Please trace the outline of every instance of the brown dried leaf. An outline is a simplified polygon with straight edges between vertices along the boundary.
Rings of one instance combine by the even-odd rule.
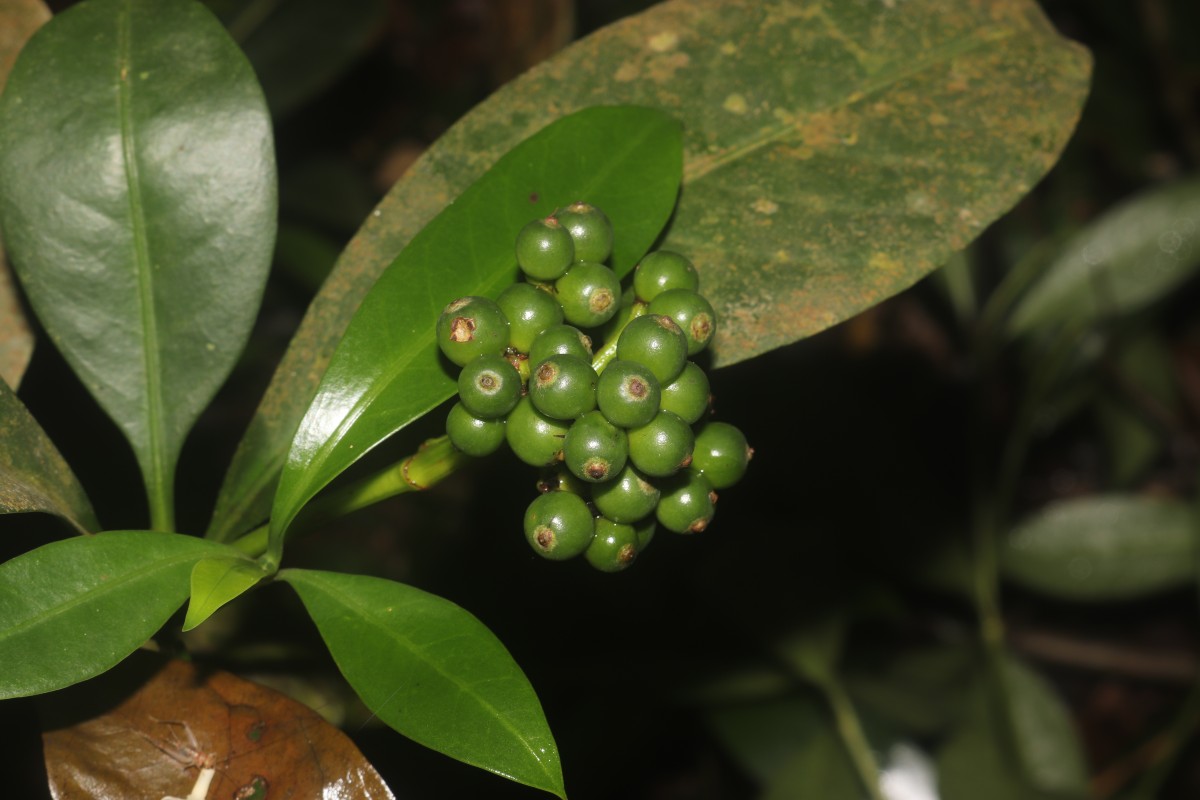
[[[43,742],[51,795],[57,800],[186,797],[197,780],[200,760],[209,756],[216,771],[208,798],[336,797],[346,800],[394,797],[347,736],[306,707],[274,691],[221,671],[205,672],[187,663],[140,652],[111,673],[75,688],[45,697],[43,711]],[[118,703],[95,713],[94,703],[120,696]]]

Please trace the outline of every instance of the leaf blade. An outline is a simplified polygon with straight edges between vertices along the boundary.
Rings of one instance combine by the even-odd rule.
[[[148,531],[118,531],[52,542],[0,565],[0,659],[6,666],[0,677],[0,697],[7,698],[50,692],[100,674],[120,662],[159,629],[187,596],[187,577],[195,561],[227,548],[195,537]]]
[[[0,380],[0,514],[42,512],[60,517],[82,533],[99,530],[99,525],[86,493],[57,449],[23,404],[4,382]]]
[[[191,571],[189,603],[182,628],[184,632],[194,629],[205,621],[222,606],[242,595],[268,576],[268,572],[247,556],[222,555],[205,558],[196,562]]]
[[[1110,494],[1057,502],[1019,524],[1002,545],[1000,557],[1002,575],[1020,584],[1048,595],[1079,601],[1113,601],[1140,597],[1194,581],[1196,555],[1200,548],[1194,509],[1184,502],[1133,495]]]
[[[254,320],[269,264],[275,213],[274,165],[269,116],[248,64],[216,20],[201,5],[182,1],[94,0],[57,16],[32,38],[19,59],[0,104],[0,214],[9,251],[34,310],[76,373],[134,446],[161,526],[169,526],[174,463],[188,430],[233,366]]]
[[[296,590],[347,680],[375,715],[405,736],[445,754],[532,787],[565,797],[557,749],[534,691],[503,645],[473,616],[448,601],[404,585],[378,578],[289,568],[277,575]]]

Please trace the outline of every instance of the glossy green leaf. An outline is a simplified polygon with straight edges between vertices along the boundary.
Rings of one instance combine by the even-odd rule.
[[[1008,330],[1014,337],[1065,324],[1083,324],[1109,317],[1130,314],[1166,296],[1200,267],[1200,231],[1195,222],[1200,216],[1200,180],[1192,179],[1147,190],[1101,216],[1064,245],[1061,253],[1018,304],[1009,321]]]
[[[1080,109],[1088,78],[1088,55],[1055,35],[1032,0],[1011,0],[979,6],[951,0],[864,4],[827,0],[672,0],[598,31],[510,83],[448,130],[393,188],[351,243],[303,321],[239,449],[219,498],[212,535],[238,533],[263,521],[295,427],[308,406],[329,357],[359,302],[393,256],[439,211],[516,143],[562,113],[600,102],[657,106],[681,120],[685,131],[685,189],[667,241],[696,258],[724,326],[716,347],[718,364],[732,363],[821,330],[894,293],[940,264],[1016,201],[1054,163]]]
[[[84,490],[63,458],[37,422],[5,382],[0,381],[0,513],[45,512],[62,518],[81,532],[99,530],[93,510]]]
[[[357,0],[351,3],[333,3],[326,0],[276,0],[270,3],[252,1],[206,0],[226,23],[231,36],[238,42],[255,69],[273,113],[277,116],[285,115],[327,87],[362,54],[387,21],[388,4],[383,0]]]
[[[277,575],[296,589],[343,675],[375,715],[405,736],[443,753],[521,783],[565,797],[558,752],[537,697],[518,666],[496,637],[472,615],[446,600],[405,585],[377,578],[304,570],[285,570]]]
[[[243,594],[270,574],[253,560],[245,556],[229,555],[220,555],[199,560],[193,567],[190,580],[190,599],[182,630],[190,631],[205,621],[222,606]]]
[[[188,595],[188,574],[200,558],[227,550],[223,546],[194,537],[151,531],[120,531],[56,541],[0,564],[0,687],[0,699],[37,694],[59,689],[100,674],[116,665],[153,635],[181,605]]]
[[[1088,775],[1080,740],[1067,708],[1047,681],[1015,657],[1003,656],[999,664],[1003,695],[1018,759],[1032,785],[1045,792],[1067,797],[1086,797],[1088,793]]]
[[[214,16],[193,0],[89,0],[69,9],[38,31],[21,54],[0,103],[0,217],[6,246],[35,312],[76,373],[132,443],[147,484],[156,527],[169,526],[174,465],[186,433],[234,365],[256,315],[271,256],[275,218],[275,173],[269,115],[250,67]]]
[[[1001,569],[1005,577],[1036,591],[1070,600],[1091,601],[1123,600],[1189,584],[1194,579],[1196,559],[1200,548],[1200,532],[1194,507],[1181,501],[1144,496],[1112,494],[1061,501],[1043,509],[1022,523],[1006,538],[1001,551]]]
[[[340,342],[309,411],[300,423],[280,482],[272,514],[272,554],[279,555],[282,532],[307,500],[379,442],[456,393],[455,377],[442,365],[434,335],[437,318],[448,303],[464,295],[495,296],[517,278],[514,251],[515,234],[528,222],[582,197],[603,209],[621,235],[614,240],[612,263],[618,273],[628,272],[652,243],[670,215],[678,189],[680,158],[678,123],[659,112],[641,108],[604,106],[587,109],[557,121],[512,150],[411,241],[367,295]]]

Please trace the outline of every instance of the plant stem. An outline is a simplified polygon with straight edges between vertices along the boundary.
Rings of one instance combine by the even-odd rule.
[[[471,459],[453,447],[446,435],[427,441],[412,455],[356,482],[318,497],[301,512],[289,531],[310,530],[320,524],[400,494],[427,489],[447,477]],[[269,524],[248,532],[230,544],[255,558],[266,552],[269,534]]]
[[[868,795],[871,800],[886,800],[880,787],[880,771],[876,760],[861,726],[858,716],[841,683],[835,678],[821,684],[834,716],[835,725],[842,742]]]
[[[621,333],[631,320],[646,314],[647,304],[636,300],[628,307],[621,309],[605,329],[605,346],[594,355],[592,365],[597,375],[601,374],[609,363],[615,359],[617,343]]]

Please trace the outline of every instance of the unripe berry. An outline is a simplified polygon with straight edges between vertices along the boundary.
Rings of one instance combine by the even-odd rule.
[[[678,376],[686,362],[687,350],[687,340],[677,324],[671,318],[660,315],[647,314],[632,320],[618,338],[616,354],[618,359],[637,362],[649,368],[661,385],[668,384]]]
[[[595,534],[585,553],[585,557],[594,568],[604,572],[617,572],[628,568],[635,560],[639,551],[637,530],[631,525],[618,523],[600,516],[595,522]]]
[[[592,355],[592,343],[590,338],[573,326],[562,324],[550,326],[535,338],[530,348],[529,357],[534,366],[555,355],[571,355],[590,362]]]
[[[575,476],[586,481],[596,483],[608,480],[617,475],[624,467],[629,454],[625,433],[611,424],[596,410],[582,416],[573,423],[567,433],[563,443],[563,458],[566,465]]]
[[[596,398],[599,409],[610,422],[622,428],[632,428],[647,424],[658,412],[661,392],[658,381],[648,368],[638,363],[618,359],[609,363],[596,384]]]
[[[697,430],[692,469],[702,474],[716,490],[727,488],[737,483],[745,473],[753,451],[748,445],[744,434],[736,427],[725,422],[710,421]]]
[[[573,325],[586,328],[597,327],[610,319],[618,312],[621,293],[619,280],[611,269],[597,262],[583,261],[575,264],[560,278],[555,282],[555,290],[566,321]]]
[[[482,419],[495,419],[504,417],[515,407],[521,396],[521,378],[518,372],[504,355],[482,355],[465,364],[458,378],[459,400],[471,414]]]
[[[691,464],[694,439],[692,429],[684,420],[669,411],[661,411],[651,422],[628,432],[629,457],[636,468],[648,476],[659,477],[672,475]]]
[[[541,413],[535,409],[528,397],[523,397],[509,415],[505,427],[505,436],[510,448],[519,459],[533,466],[546,466],[560,459],[564,440],[568,430],[568,426]]]
[[[703,417],[710,407],[710,384],[703,370],[694,362],[687,362],[679,376],[663,388],[660,403],[661,409],[676,414],[689,424],[694,424]]]
[[[632,285],[638,298],[645,302],[653,301],[661,292],[679,288],[695,291],[699,290],[699,276],[691,262],[685,257],[672,251],[661,250],[649,253],[643,257],[635,269]]]
[[[680,327],[688,341],[688,355],[693,356],[705,349],[715,335],[716,327],[716,315],[710,303],[698,293],[684,289],[672,289],[661,293],[649,304],[648,311],[653,314],[661,314],[672,318]]]
[[[716,493],[706,479],[698,473],[688,470],[663,483],[663,493],[656,510],[656,516],[659,523],[669,530],[678,533],[697,533],[703,531],[712,519],[715,512]]]
[[[438,320],[436,328],[438,346],[450,361],[461,367],[478,356],[502,353],[509,343],[509,326],[507,318],[495,302],[485,297],[469,296],[454,301],[446,306]]]
[[[524,518],[524,529],[526,538],[533,550],[543,557],[553,560],[564,560],[579,555],[587,550],[594,537],[595,529],[594,519],[585,502],[577,495],[567,492],[549,492],[538,497],[529,505]]]
[[[564,318],[561,306],[552,294],[529,283],[516,283],[504,290],[497,299],[497,303],[509,321],[509,347],[520,353],[528,353],[534,339],[550,326],[562,324]]]
[[[532,279],[540,281],[551,281],[559,278],[576,259],[574,243],[569,231],[553,217],[531,221],[519,232],[516,241],[516,256],[518,264],[522,271]]]
[[[589,362],[574,356],[560,355],[543,360],[532,372],[528,387],[529,396],[536,408],[543,413],[560,420],[572,420],[595,408],[597,377]]]
[[[585,202],[576,202],[556,212],[555,217],[569,232],[573,241],[576,261],[604,262],[611,254],[613,238],[613,231],[611,223],[605,214],[597,208]]]
[[[452,407],[447,417],[446,430],[451,443],[462,452],[475,457],[482,457],[498,450],[505,440],[505,419],[481,419],[473,415],[459,402]]]
[[[603,515],[617,522],[632,523],[645,518],[653,513],[660,497],[660,491],[648,481],[631,466],[627,465],[614,479],[592,486],[591,496],[593,503]]]

